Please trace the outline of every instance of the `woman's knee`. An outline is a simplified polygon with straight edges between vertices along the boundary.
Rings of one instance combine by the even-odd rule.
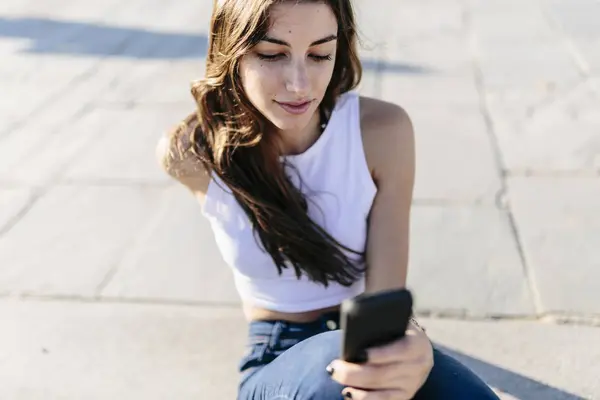
[[[450,400],[466,399],[481,400],[499,400],[498,396],[473,372],[457,360],[434,348],[434,365],[426,382],[414,398],[414,400],[435,400],[439,399]]]
[[[325,368],[340,355],[341,336],[339,331],[332,331],[316,335],[298,344],[287,351],[275,360],[273,366],[285,376],[284,380],[290,382],[288,388],[294,396],[289,398],[307,400],[337,400],[343,398],[341,394],[343,386],[332,380]]]

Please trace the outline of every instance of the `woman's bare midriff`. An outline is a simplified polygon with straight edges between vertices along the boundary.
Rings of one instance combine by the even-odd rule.
[[[247,320],[251,321],[262,320],[281,320],[291,322],[303,323],[310,322],[317,320],[322,314],[334,311],[339,311],[339,306],[340,305],[306,312],[296,313],[286,313],[245,305],[243,308]]]

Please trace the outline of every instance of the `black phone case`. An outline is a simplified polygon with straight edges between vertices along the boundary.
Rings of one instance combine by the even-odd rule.
[[[406,289],[400,289],[368,294],[363,294],[344,301],[341,308],[342,350],[342,360],[356,363],[365,361],[360,357],[361,352],[369,348],[386,344],[404,337],[412,312],[413,300],[410,291]]]

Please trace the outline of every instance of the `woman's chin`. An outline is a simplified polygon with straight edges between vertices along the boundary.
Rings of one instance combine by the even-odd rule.
[[[280,117],[271,119],[272,124],[279,130],[284,131],[297,131],[302,130],[307,127],[310,121],[310,117],[307,115],[298,115],[300,116]]]

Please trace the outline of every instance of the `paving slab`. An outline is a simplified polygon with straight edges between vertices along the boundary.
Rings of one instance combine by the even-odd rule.
[[[466,71],[456,76],[447,76],[443,74],[427,73],[426,71],[422,73],[407,74],[382,72],[382,99],[402,105],[409,110],[416,107],[428,109],[445,110],[456,110],[477,113],[480,108],[480,100],[476,83],[471,73]]]
[[[228,308],[206,308],[141,304],[57,302],[24,302],[0,301],[0,320],[4,321],[0,336],[0,374],[3,383],[0,387],[0,398],[15,400],[59,399],[64,400],[101,400],[128,399],[132,400],[205,399],[235,399],[237,377],[237,364],[244,350],[245,324],[240,310]]]
[[[90,7],[84,3],[74,2],[70,0],[49,0],[39,4],[34,0],[7,0],[2,2],[0,11],[4,15],[14,17],[26,15],[47,16],[45,17],[60,16],[66,18],[103,18],[115,12],[115,8],[119,1],[117,0],[108,0]],[[120,7],[126,7],[125,3]]]
[[[1,139],[0,154],[0,178],[9,181],[17,181],[26,184],[47,184],[55,181],[75,158],[83,152],[89,151],[93,148],[92,144],[100,140],[105,135],[110,132],[110,128],[120,121],[114,117],[122,118],[126,114],[117,110],[96,110],[82,111],[83,104],[79,103],[73,104],[64,103],[62,117],[60,121],[50,116],[48,120],[33,118],[18,130]],[[120,147],[114,145],[105,150],[105,157],[109,158],[112,152]],[[120,132],[123,136],[127,136],[125,132]],[[99,168],[105,167],[102,163]]]
[[[494,160],[494,155],[484,119],[477,113],[443,110],[408,106],[408,112],[412,120],[415,133],[416,159],[416,173],[414,195],[415,201],[427,201],[471,203],[494,205],[502,186],[500,174]]]
[[[205,0],[192,3],[182,3],[175,5],[163,2],[165,0],[149,0],[145,1],[133,1],[129,3],[119,3],[119,8],[112,13],[110,17],[110,23],[125,27],[138,28],[142,28],[159,31],[182,32],[186,33],[204,31],[208,29],[213,3],[214,2]]]
[[[416,307],[419,311],[444,314],[480,316],[507,315],[522,316],[535,314],[534,300],[531,295],[514,239],[511,233],[506,213],[489,206],[413,206],[411,230],[411,248],[408,284],[416,293]]]
[[[62,82],[58,80],[53,83],[49,83],[41,88],[40,83],[32,82],[19,82],[0,79],[0,84],[4,95],[0,101],[0,144],[4,141],[5,137],[10,133],[13,127],[29,116],[35,111],[41,109],[59,93],[63,91],[68,82]],[[32,96],[33,92],[37,95]]]
[[[408,41],[417,41],[428,37],[461,35],[463,28],[463,6],[460,0],[439,0],[405,1],[400,3],[389,0],[384,4],[372,10],[377,17],[369,19],[366,24],[373,24],[373,21],[386,21],[389,35],[386,39],[388,43],[395,38],[404,38]],[[390,11],[395,8],[395,12]],[[366,0],[367,4],[372,5]]]
[[[600,38],[591,38],[589,39],[578,39],[573,41],[573,46],[580,61],[581,60],[584,67],[592,76],[597,76],[600,71]]]
[[[0,151],[0,179],[31,184],[47,184],[63,178],[69,180],[89,179],[94,180],[137,180],[141,182],[167,183],[171,181],[158,167],[154,150],[159,137],[172,128],[187,115],[194,110],[193,104],[183,103],[138,107],[121,104],[100,106],[79,104],[73,104],[72,113],[78,113],[78,116],[72,116],[70,125],[56,121],[32,121],[20,129],[20,134],[12,134],[2,140]]]
[[[239,304],[240,301],[235,289],[231,272],[218,251],[209,223],[200,213],[200,205],[188,190],[177,184],[169,188],[153,218],[153,226],[146,230],[145,236],[137,239],[136,244],[129,249],[126,257],[120,262],[114,275],[101,293],[101,297],[139,299],[160,299],[166,301],[178,301],[217,304]]]
[[[544,311],[590,315],[600,315],[600,301],[598,281],[600,283],[600,217],[597,209],[600,204],[600,178],[570,177],[515,177],[508,180],[508,196],[515,218],[526,261],[533,274]]]
[[[103,62],[96,74],[113,78],[108,85],[102,87],[94,98],[95,102],[101,104],[121,103],[128,104],[153,104],[188,103],[189,112],[195,110],[196,106],[190,89],[192,81],[199,79],[204,75],[204,59],[194,58],[190,60],[140,62],[131,60],[113,59]],[[204,40],[199,37],[197,41]]]
[[[0,232],[4,231],[8,224],[12,221],[25,209],[32,199],[34,194],[34,190],[29,188],[2,188],[0,185]]]
[[[416,72],[421,72],[427,76],[431,75],[458,76],[465,74],[470,77],[472,73],[472,57],[471,50],[464,35],[425,35],[416,39],[397,34],[385,40],[384,45],[388,51],[387,53],[390,60],[394,60],[399,63],[403,62],[408,65],[412,65]]]
[[[79,126],[83,129],[98,120],[102,120],[103,127],[101,132],[97,127],[92,128],[99,134],[89,134],[89,145],[84,148],[79,149],[61,175],[63,179],[82,181],[90,180],[147,182],[164,183],[173,181],[160,169],[156,160],[155,151],[156,145],[160,137],[175,126],[194,109],[184,105],[164,106],[150,106],[140,107],[119,107],[109,108],[97,107],[79,121]],[[69,129],[71,135],[75,130]]]
[[[0,291],[12,294],[37,294],[93,297],[138,238],[142,236],[158,211],[165,192],[164,188],[138,187],[98,187],[73,185],[53,188],[38,200],[16,225],[0,238]]]
[[[33,54],[28,51],[28,47],[25,44],[4,55],[7,61],[0,66],[0,81],[3,85],[2,89],[11,95],[2,99],[3,106],[22,92],[29,94],[28,102],[17,104],[24,110],[30,109],[39,101],[44,99],[44,93],[54,92],[58,89],[63,90],[80,75],[85,73],[94,67],[99,61],[94,58],[82,58],[69,56],[57,57],[51,54]]]
[[[597,23],[597,18],[600,13],[600,4],[594,0],[576,0],[572,1],[558,0],[550,0],[545,2],[544,10],[553,17],[560,26],[566,35],[573,38],[600,38],[600,29]]]
[[[600,96],[595,87],[596,80],[589,80],[576,85],[561,96],[553,96],[528,108],[511,113],[497,103],[491,105],[491,114],[494,121],[494,127],[507,169],[515,173],[524,173],[540,171],[547,172],[584,172],[593,173],[600,170],[600,116],[597,111],[600,107]]]
[[[510,41],[514,44],[535,43],[542,41],[557,41],[556,31],[546,17],[543,9],[538,2],[496,1],[483,2],[475,0],[470,2],[469,7],[465,9],[468,25],[472,34],[476,36],[476,42],[481,45],[506,44]],[[506,29],[507,21],[510,21],[510,29]],[[515,12],[515,7],[519,7],[518,12]],[[487,50],[492,51],[492,46]]]
[[[536,87],[543,85],[552,85],[556,87],[567,87],[580,78],[580,72],[567,48],[556,45],[555,41],[544,40],[530,43],[499,42],[487,43],[479,46],[477,54],[478,64],[482,72],[484,83],[489,90],[495,89]]]
[[[422,319],[430,337],[435,343],[475,371],[491,386],[506,394],[504,399],[543,400],[576,400],[600,398],[600,327],[557,325],[528,321],[467,321]]]

